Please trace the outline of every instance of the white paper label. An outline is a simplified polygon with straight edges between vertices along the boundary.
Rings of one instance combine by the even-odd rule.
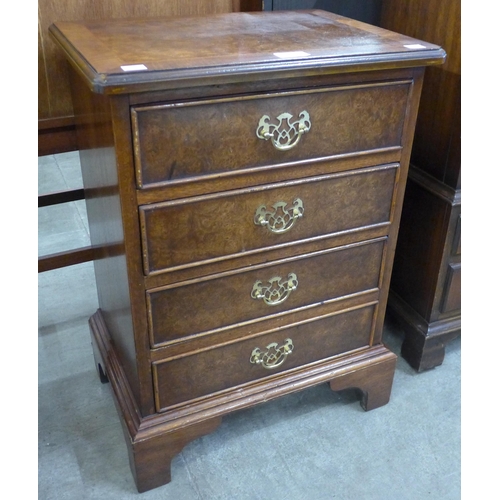
[[[127,65],[121,66],[121,69],[124,71],[136,71],[147,70],[147,67],[143,64],[136,64],[134,65]]]
[[[407,44],[409,45],[404,45],[405,48],[412,49],[423,49],[427,48],[423,45],[419,44]]]
[[[293,51],[289,52],[282,52],[274,53],[275,56],[282,59],[287,59],[291,58],[304,57],[310,56],[310,53],[309,53],[302,51]]]

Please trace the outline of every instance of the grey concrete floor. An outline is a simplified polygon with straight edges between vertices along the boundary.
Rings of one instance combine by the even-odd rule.
[[[457,500],[461,498],[461,338],[448,344],[443,366],[418,375],[399,357],[390,404],[370,412],[362,411],[355,391],[332,392],[326,384],[226,416],[216,431],[189,444],[172,462],[172,483],[142,494],[137,494],[129,466],[125,440],[111,396],[109,384],[101,384],[94,367],[87,320],[98,307],[92,263],[87,263],[39,274],[38,457],[38,492],[41,500],[126,500],[132,498],[174,500],[328,500]],[[90,242],[84,202],[39,209],[39,255],[78,247]],[[77,152],[39,158],[39,192],[44,193],[81,185]],[[383,338],[390,349],[399,354],[402,335],[397,326],[387,317]]]

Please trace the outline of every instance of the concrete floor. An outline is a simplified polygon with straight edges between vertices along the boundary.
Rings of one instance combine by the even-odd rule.
[[[39,499],[44,500],[126,500],[131,498],[173,500],[330,500],[460,500],[461,442],[461,342],[458,338],[447,346],[444,365],[417,375],[402,358],[398,360],[391,399],[388,405],[369,412],[362,411],[355,391],[332,392],[326,384],[227,416],[216,431],[189,444],[172,462],[172,483],[146,493],[138,494],[129,468],[127,451],[120,423],[111,397],[109,384],[101,385],[94,367],[87,321],[98,306],[92,263],[88,263],[39,274],[39,412],[38,419],[39,441]],[[89,243],[84,201],[39,209],[39,255],[78,247]],[[44,193],[81,185],[77,152],[39,158],[39,192]],[[384,336],[386,344],[398,355],[402,338],[400,329],[387,317]]]

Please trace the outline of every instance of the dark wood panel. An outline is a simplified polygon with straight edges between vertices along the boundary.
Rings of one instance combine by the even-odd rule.
[[[38,271],[39,273],[70,266],[75,265],[94,260],[98,257],[100,252],[95,250],[92,246],[88,246],[77,249],[65,251],[39,257],[38,260]]]
[[[460,134],[461,68],[461,0],[384,0],[381,17],[381,26],[395,31],[440,45],[447,51],[447,58],[444,65],[427,69],[422,94],[412,154],[412,164],[432,175],[437,179],[455,188],[460,187]]]
[[[76,130],[73,116],[59,118],[38,120],[38,156],[42,156],[67,152],[77,150]]]
[[[460,210],[461,162],[461,0],[384,0],[380,26],[441,45],[448,54],[444,65],[427,69],[422,94],[412,153],[410,175],[421,185],[417,188],[409,182],[405,200],[391,286],[393,310],[405,326],[406,334],[401,353],[418,372],[441,364],[444,356],[444,344],[460,333],[460,308],[453,310],[446,304],[449,299],[457,306],[457,285],[448,291],[447,272],[449,264],[456,265],[460,259],[459,243],[453,239],[457,217]]]
[[[76,189],[74,190],[70,190],[57,192],[38,196],[38,208],[59,204],[80,200],[84,199],[84,189]]]
[[[452,311],[456,311],[461,309],[461,263],[450,264],[448,268],[448,274],[444,289],[443,297],[442,310],[444,313],[448,313]]]
[[[445,209],[446,202],[430,193],[420,185],[409,179],[406,190],[397,249],[391,283],[392,288],[409,303],[425,318],[430,316],[441,262],[441,255],[448,228],[448,222]]]
[[[452,256],[460,256],[461,254],[461,214],[458,218],[457,223],[455,230],[454,237],[453,235],[452,251],[451,249]]]
[[[243,12],[258,11],[262,10],[262,0],[233,0],[232,3],[234,12]]]
[[[371,24],[378,25],[380,19],[381,7],[383,0],[286,0],[264,0],[263,4],[266,10],[284,10],[307,9],[320,9],[328,11]]]

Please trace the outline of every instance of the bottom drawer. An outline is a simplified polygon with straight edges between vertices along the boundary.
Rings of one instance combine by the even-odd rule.
[[[369,345],[375,306],[371,304],[356,309],[321,317],[310,321],[285,328],[281,328],[257,337],[197,352],[178,358],[153,363],[157,412],[187,401],[202,397],[294,368],[355,349]]]

